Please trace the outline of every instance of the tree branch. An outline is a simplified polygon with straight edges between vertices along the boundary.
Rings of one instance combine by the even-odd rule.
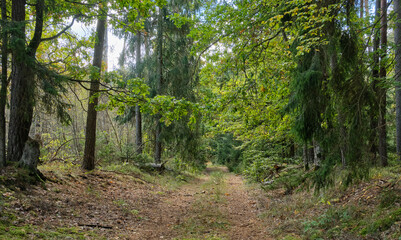
[[[74,17],[71,23],[66,27],[58,33],[55,35],[51,37],[45,38],[43,38],[39,41],[43,42],[44,41],[49,41],[57,38],[63,34],[69,29],[73,26],[75,19],[79,16],[77,15],[75,16]]]
[[[94,6],[98,4],[99,3],[92,3],[94,4],[88,3],[83,3],[75,1],[64,0],[66,1],[64,2],[66,2],[79,5],[88,6]]]
[[[41,41],[41,38],[43,30],[43,14],[45,5],[44,0],[38,0],[36,4],[35,11],[36,9],[36,20],[34,34],[32,38],[28,47],[28,55],[33,56],[35,55],[36,51],[38,48]]]

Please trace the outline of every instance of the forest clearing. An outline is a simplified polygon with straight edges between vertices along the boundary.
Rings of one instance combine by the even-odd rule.
[[[1,68],[0,85],[0,239],[262,239],[389,239],[401,240],[401,0],[65,0],[1,0],[0,43]]]

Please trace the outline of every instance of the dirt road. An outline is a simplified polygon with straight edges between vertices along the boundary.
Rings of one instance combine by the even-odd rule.
[[[9,213],[11,225],[0,232],[0,239],[2,234],[8,238],[16,235],[13,231],[17,231],[28,239],[136,239],[142,240],[165,239],[204,239],[217,240],[222,239],[233,240],[252,239],[259,240],[270,239],[262,222],[258,217],[258,210],[260,201],[256,201],[258,194],[254,194],[257,190],[248,188],[241,177],[228,172],[226,168],[209,166],[203,175],[197,178],[182,182],[179,186],[169,186],[168,184],[181,181],[172,180],[167,184],[162,184],[164,176],[155,177],[154,181],[145,179],[140,175],[101,171],[84,173],[79,170],[74,172],[58,174],[49,170],[45,174],[54,180],[46,183],[46,187],[40,186],[33,186],[26,190],[20,191],[3,190],[2,196],[6,196],[9,202],[6,209]]]
[[[136,233],[137,239],[231,239],[235,240],[250,239],[270,239],[265,231],[265,228],[258,217],[257,202],[253,199],[244,185],[244,181],[240,176],[228,173],[226,168],[222,167],[207,167],[205,176],[196,180],[165,196],[151,209],[145,210],[141,213],[148,216],[154,216],[143,223]]]

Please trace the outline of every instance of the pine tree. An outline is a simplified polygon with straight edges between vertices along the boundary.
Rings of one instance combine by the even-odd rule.
[[[136,142],[136,150],[137,154],[142,154],[143,150],[143,144],[142,137],[143,139],[142,132],[142,117],[141,110],[139,105],[138,104],[135,108],[135,123],[136,129],[135,127],[136,134],[135,132]],[[140,78],[142,77],[142,68],[141,63],[142,65],[141,58],[141,47],[142,43],[141,38],[141,33],[138,29],[136,36],[137,34],[136,49],[136,67],[137,77]]]
[[[105,43],[106,25],[106,15],[100,14],[98,21],[97,19],[96,37],[94,50],[93,67],[97,69],[95,71],[91,77],[91,83],[90,87],[89,98],[86,127],[85,144],[83,163],[82,167],[86,170],[93,170],[95,167],[95,158],[96,136],[96,129],[97,113],[96,109],[98,102],[98,96],[95,95],[99,92],[100,81],[100,77],[102,65],[104,44]]]

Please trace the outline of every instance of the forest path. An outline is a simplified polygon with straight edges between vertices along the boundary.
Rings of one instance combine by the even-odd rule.
[[[162,197],[151,209],[142,210],[141,213],[149,218],[140,227],[136,232],[137,239],[231,239],[236,240],[255,239],[259,240],[270,239],[265,231],[266,227],[263,226],[262,221],[258,218],[257,201],[249,188],[245,186],[242,177],[228,172],[227,167],[222,167],[208,166],[203,176]]]
[[[217,240],[221,239],[230,240],[254,239],[259,240],[270,239],[262,222],[258,216],[258,208],[263,210],[262,202],[266,199],[258,188],[252,188],[245,185],[242,177],[231,173],[224,167],[208,166],[204,174],[187,182],[168,179],[174,176],[165,175],[146,178],[141,174],[133,172],[126,173],[99,170],[85,173],[78,169],[73,171],[48,170],[41,169],[50,180],[44,185],[33,185],[22,191],[22,186],[13,190],[0,186],[0,197],[7,201],[7,205],[5,209],[10,216],[11,226],[4,228],[0,228],[0,239],[14,239],[15,235],[14,230],[26,239],[128,239],[151,240],[160,239],[193,240],[202,239]]]

